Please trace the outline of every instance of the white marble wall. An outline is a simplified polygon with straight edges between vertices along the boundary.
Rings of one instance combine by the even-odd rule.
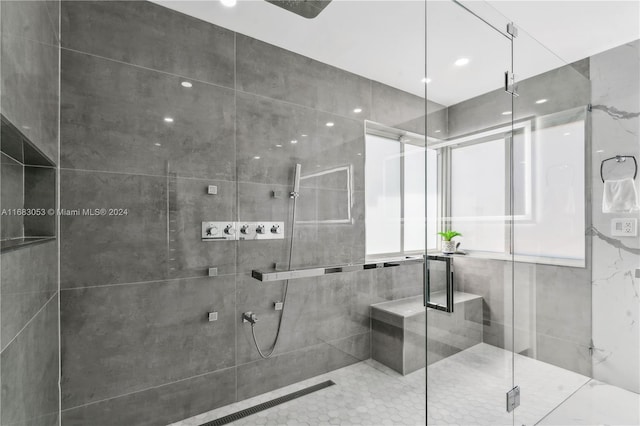
[[[593,225],[590,231],[592,238],[592,287],[593,343],[595,347],[593,361],[593,378],[640,393],[640,279],[635,276],[636,268],[640,268],[640,237],[611,237],[611,218],[624,217],[639,217],[638,213],[602,213],[602,182],[600,178],[600,164],[602,160],[618,154],[633,155],[640,161],[640,40],[595,55],[591,59],[592,103],[592,197]],[[640,177],[635,184],[640,184]]]

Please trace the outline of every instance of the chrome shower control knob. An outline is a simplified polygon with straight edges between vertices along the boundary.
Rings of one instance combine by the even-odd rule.
[[[207,228],[206,233],[207,236],[211,236],[218,233],[218,228],[214,226],[211,226]]]
[[[235,228],[234,230],[233,225],[230,224],[226,226],[224,230],[224,233],[228,235],[233,235],[235,232]]]
[[[263,225],[258,225],[256,229],[256,233],[261,234],[265,234],[265,226]]]
[[[271,228],[271,233],[276,234],[281,234],[282,232],[281,227],[280,229],[279,225],[273,225]]]
[[[249,234],[250,232],[249,227],[250,226],[245,224],[245,225],[242,226],[241,229],[240,228],[242,234]]]

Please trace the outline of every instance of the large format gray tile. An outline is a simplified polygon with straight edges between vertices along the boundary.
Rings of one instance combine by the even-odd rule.
[[[239,90],[293,103],[344,116],[362,119],[369,117],[370,105],[370,81],[360,76],[246,36],[237,34],[237,86]],[[356,108],[362,108],[362,112],[357,114],[352,111]]]
[[[55,46],[44,44],[18,36],[3,34],[1,41],[2,58],[1,71],[2,76],[1,99],[2,114],[51,160],[57,159],[58,147],[59,67],[59,48]],[[4,20],[4,1],[3,3],[3,22]],[[32,3],[30,2],[15,2],[19,3]]]
[[[267,283],[260,282],[247,275],[238,276],[236,318],[238,323],[237,348],[237,363],[242,364],[261,359],[254,345],[250,324],[242,322],[241,317],[243,312],[251,311],[257,315],[259,320],[255,327],[256,337],[263,352],[269,353],[274,343],[281,311],[275,311],[274,302],[283,301],[285,281],[280,281]],[[307,347],[318,343],[315,318],[315,294],[318,283],[316,278],[289,280],[286,302],[278,344],[274,354],[280,354]]]
[[[513,118],[518,119],[545,115],[562,111],[581,106],[586,106],[590,101],[590,81],[569,65],[567,65],[518,82],[518,97],[515,106]],[[498,89],[451,106],[448,109],[449,136],[458,136],[501,124],[507,124],[511,121],[501,114],[505,111],[512,111],[511,98],[503,89]],[[535,101],[543,98],[548,99],[546,103],[536,104]]]
[[[236,186],[235,182],[223,181],[169,178],[169,242],[168,277],[192,277],[208,275],[208,268],[217,268],[219,275],[235,273],[236,259],[236,241],[201,241],[201,222],[206,221],[226,221],[233,222],[236,217]],[[208,184],[217,186],[218,195],[207,195]]]
[[[392,127],[410,131],[421,134],[425,134],[425,116],[427,112],[426,104],[424,99],[417,96],[378,82],[372,82],[372,110],[371,119],[376,122]],[[434,106],[433,111],[437,104],[427,101]]]
[[[160,426],[235,402],[235,367],[219,371],[116,398],[62,411],[62,424],[66,426],[84,426],[88,425],[111,426],[131,425],[142,426]]]
[[[319,341],[326,342],[369,332],[370,326],[370,306],[372,302],[372,283],[365,274],[358,272],[330,275],[319,277],[316,287],[315,300],[313,304],[315,332]]]
[[[19,238],[24,237],[24,216],[16,213],[15,209],[20,209],[24,208],[24,167],[3,153],[0,156],[0,197],[2,201],[2,209],[7,210],[7,214],[3,214],[0,219],[0,238],[4,239]]]
[[[588,376],[592,376],[592,358],[589,352],[589,344],[584,344],[576,343],[570,340],[560,339],[542,334],[536,334],[536,359],[556,366]]]
[[[2,352],[0,361],[2,378],[1,411],[1,424],[6,425],[40,425],[45,426],[57,424],[58,400],[58,359],[58,300],[54,297],[38,314],[8,347]]]
[[[52,241],[41,244],[37,244],[1,254],[0,267],[1,292],[0,296],[1,306],[1,344],[2,350],[54,294],[57,290],[57,241]]]
[[[2,35],[8,35],[17,36],[28,40],[51,45],[57,45],[58,39],[57,35],[58,31],[58,16],[52,16],[57,2],[51,0],[13,1],[9,0],[2,2],[1,25]]]
[[[591,330],[591,274],[589,269],[552,266],[548,265],[536,265],[536,332],[588,346],[592,335]]]
[[[65,288],[155,280],[167,277],[168,238],[167,233],[167,185],[166,178],[105,173],[62,170],[60,174],[61,199],[60,204],[62,209],[127,209],[127,215],[111,216],[79,216],[64,215],[60,217],[61,277],[61,287]]]
[[[229,87],[234,86],[234,33],[230,31],[150,2],[134,1],[63,1],[62,6],[62,43],[63,47],[149,68]]]
[[[371,274],[374,281],[372,302],[375,303],[390,300],[400,299],[420,295],[423,293],[424,283],[423,264],[410,264],[389,268],[384,268],[379,270],[365,271],[365,273]]]
[[[273,357],[269,359],[256,361],[246,364],[237,366],[238,394],[238,400],[242,400],[280,387],[343,367],[368,358],[369,357],[370,333],[366,333],[339,340],[325,343]]]
[[[197,82],[190,88],[182,87],[180,78],[85,54],[63,50],[62,63],[61,166],[68,168],[161,175],[175,172],[179,176],[234,180],[234,94],[232,90]],[[171,118],[173,122],[166,122],[164,118]]]
[[[295,164],[301,164],[303,182],[309,176],[322,172],[326,173],[344,168],[350,169],[354,189],[364,189],[364,133],[362,121],[354,120],[316,111],[306,108],[248,94],[239,93],[237,100],[237,131],[236,135],[238,180],[242,182],[269,183],[293,186]],[[332,128],[325,125],[329,122],[335,123]]]
[[[63,290],[61,294],[62,353],[63,388],[62,404],[65,409],[105,399],[110,398],[233,366],[235,359],[235,346],[229,343],[235,341],[235,276],[203,278],[81,289]],[[218,311],[218,321],[208,322],[207,313]]]

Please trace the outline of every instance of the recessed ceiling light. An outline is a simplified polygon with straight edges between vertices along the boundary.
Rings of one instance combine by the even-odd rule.
[[[328,127],[333,127],[334,125],[334,123],[332,122],[327,122],[326,125]]]
[[[512,111],[506,111],[502,112],[502,115],[511,115],[512,113]]]
[[[440,130],[435,130],[435,133],[439,133],[442,131]]]
[[[360,108],[356,108],[352,111],[355,113],[361,113],[362,111],[362,109]]]
[[[542,104],[548,101],[547,99],[538,99],[540,100],[536,100],[535,103],[538,104]]]
[[[282,146],[281,144],[276,144],[275,146],[279,148],[283,147]]]
[[[227,7],[233,7],[236,5],[237,1],[238,0],[220,0],[221,4]]]
[[[165,117],[164,120],[165,122],[170,123],[174,122],[174,119],[170,117]]]
[[[159,143],[154,143],[155,146],[161,146],[161,144]]]
[[[464,57],[456,60],[454,64],[457,66],[463,66],[467,65],[470,61],[468,58],[464,58]]]
[[[257,160],[261,158],[260,156],[254,156],[253,158]]]
[[[361,153],[357,153],[358,156],[361,156],[363,154]]]
[[[301,137],[306,137],[309,135],[306,134],[302,134]]]
[[[428,84],[432,81],[431,78],[425,77],[426,78],[422,78],[421,82],[427,84]]]
[[[185,81],[181,82],[181,85],[186,88],[190,88],[192,87],[192,83],[188,81]]]
[[[292,144],[296,144],[299,142],[296,140],[291,140],[290,144],[291,143]]]

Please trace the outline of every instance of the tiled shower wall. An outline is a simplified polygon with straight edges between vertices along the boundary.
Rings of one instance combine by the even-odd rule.
[[[592,275],[593,307],[593,340],[594,344],[593,369],[594,378],[636,392],[640,392],[640,278],[636,272],[640,266],[640,237],[615,237],[611,235],[611,218],[638,218],[638,212],[610,214],[602,212],[602,197],[603,185],[600,179],[600,161],[616,155],[631,155],[640,160],[640,81],[640,40],[632,42],[590,57],[593,98],[592,126],[593,134],[592,189],[593,193],[593,225],[589,233],[592,237],[593,268]]]
[[[295,226],[292,266],[361,262],[364,258],[364,119],[424,133],[425,101],[418,97],[147,2],[62,2],[61,175],[61,208],[128,208],[126,216],[61,216],[62,424],[157,424],[178,420],[370,357],[369,305],[374,302],[422,294],[422,267],[418,265],[291,281],[277,356],[262,361],[254,348],[249,327],[241,322],[241,313],[250,310],[258,314],[257,335],[263,350],[273,342],[279,313],[273,310],[273,302],[282,299],[283,283],[261,283],[250,277],[250,271],[286,261],[290,242],[291,202],[286,194],[292,189],[294,164],[301,163],[303,175],[347,165],[353,168],[352,189],[331,179],[304,184],[298,204],[306,223]],[[201,221],[229,220],[285,220],[285,241],[200,242]],[[343,205],[331,204],[352,190],[351,223],[329,224],[320,222]],[[217,185],[218,195],[206,195],[207,185]],[[218,311],[218,321],[207,322],[207,312]],[[209,267],[218,267],[218,277],[206,277]],[[183,80],[193,83],[191,88],[182,87]],[[273,191],[285,194],[274,199]]]
[[[58,382],[59,360],[58,314],[58,253],[56,240],[15,248],[0,255],[0,347],[1,406],[0,424],[5,425],[23,424],[46,425],[57,425],[59,417],[59,393]],[[58,149],[59,60],[59,1],[1,1],[0,5],[1,27],[1,113],[9,121],[52,161],[57,163]],[[0,204],[3,209],[19,208],[30,202],[24,199],[23,183],[30,185],[30,180],[24,180],[24,167],[2,154],[2,194]],[[29,219],[21,216],[8,221],[3,215],[0,232],[3,238],[21,238],[29,227]],[[49,199],[56,195],[48,192],[43,195]],[[41,169],[48,174],[51,169]]]

